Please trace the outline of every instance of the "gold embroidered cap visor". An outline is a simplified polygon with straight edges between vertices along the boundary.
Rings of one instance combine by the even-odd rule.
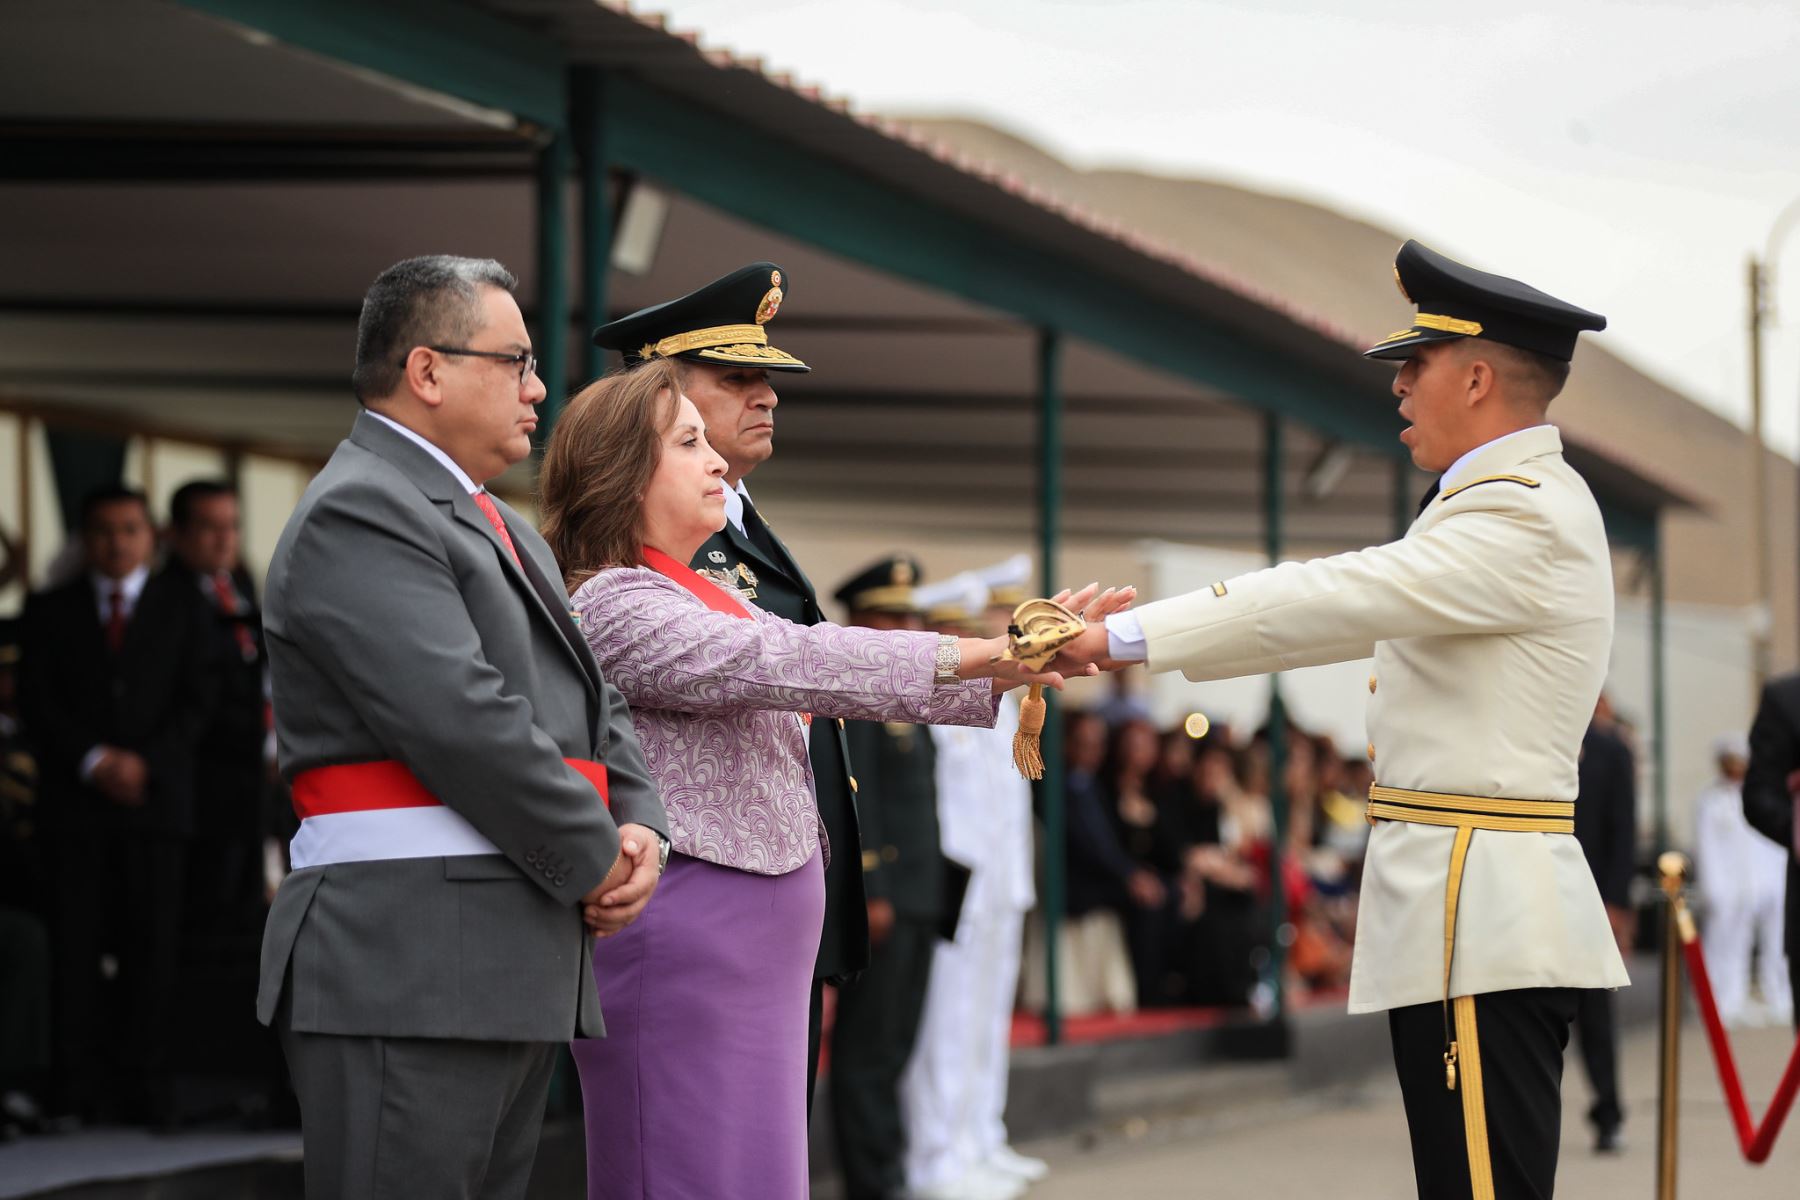
[[[918,613],[922,611],[916,597],[916,586],[923,577],[923,572],[917,561],[905,555],[893,555],[876,561],[844,582],[833,594],[834,599],[852,612]]]
[[[693,361],[755,366],[773,370],[808,371],[808,365],[788,353],[770,345],[763,327],[755,325],[728,325],[690,331],[666,337],[640,347],[635,356],[640,362],[654,357],[681,358]]]
[[[1606,318],[1556,298],[1519,281],[1470,268],[1410,240],[1401,247],[1394,264],[1395,279],[1403,295],[1419,308],[1410,326],[1389,335],[1364,352],[1365,357],[1393,360],[1410,359],[1418,345],[1473,336],[1502,343],[1566,362],[1572,358],[1579,332],[1605,329]]]
[[[791,291],[792,279],[776,264],[764,261],[746,265],[684,296],[638,310],[593,331],[594,344],[620,353],[628,367],[657,357],[789,372],[809,371],[807,363],[770,343],[767,326],[775,320]]]

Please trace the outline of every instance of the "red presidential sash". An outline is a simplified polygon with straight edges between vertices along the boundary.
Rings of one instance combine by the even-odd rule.
[[[673,581],[692,594],[708,609],[741,619],[754,619],[743,602],[736,594],[716,584],[664,553],[650,546],[643,546],[642,551],[646,565]],[[811,726],[812,713],[797,713],[803,724]]]
[[[647,566],[675,582],[692,594],[711,610],[742,619],[752,619],[752,615],[736,595],[704,578],[692,569],[653,547],[643,546],[642,551]]]

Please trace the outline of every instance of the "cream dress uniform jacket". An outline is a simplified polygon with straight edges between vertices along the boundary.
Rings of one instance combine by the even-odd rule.
[[[1558,431],[1542,425],[1498,440],[1474,452],[1401,541],[1329,558],[1281,565],[1138,609],[1151,669],[1180,669],[1193,681],[1224,678],[1375,656],[1367,724],[1376,777],[1386,787],[1464,796],[1574,802],[1579,748],[1607,671],[1615,598],[1601,513],[1586,484],[1564,460]],[[1461,883],[1449,997],[1535,987],[1616,988],[1629,983],[1595,884],[1573,835],[1481,829],[1473,834]],[[1446,883],[1457,829],[1383,820],[1372,831],[1362,888],[1349,1011],[1378,1011],[1444,999]]]

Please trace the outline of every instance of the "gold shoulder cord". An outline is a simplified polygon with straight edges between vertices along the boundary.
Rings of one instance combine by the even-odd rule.
[[[1509,474],[1497,474],[1476,479],[1440,492],[1438,499],[1443,501],[1471,488],[1489,483],[1500,482],[1512,483],[1534,489],[1541,486],[1539,481],[1524,476]]]

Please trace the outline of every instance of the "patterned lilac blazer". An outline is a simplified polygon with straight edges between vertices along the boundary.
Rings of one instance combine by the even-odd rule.
[[[987,679],[935,686],[936,634],[791,623],[742,601],[754,619],[742,619],[711,610],[681,585],[646,566],[604,570],[578,587],[570,602],[605,676],[626,698],[649,769],[661,788],[674,851],[757,874],[780,875],[802,867],[825,840],[816,807],[803,711],[818,717],[993,726],[998,708]]]

